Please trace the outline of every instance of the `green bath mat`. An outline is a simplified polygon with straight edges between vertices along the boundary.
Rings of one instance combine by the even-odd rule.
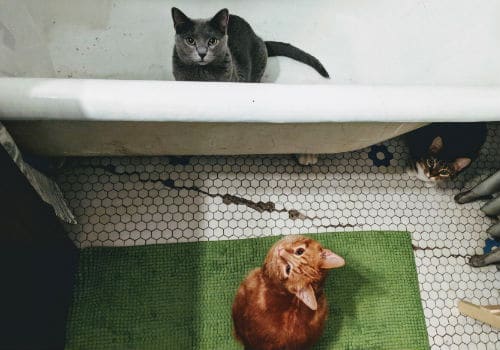
[[[172,349],[176,350],[193,349],[241,349],[232,337],[230,311],[233,298],[239,284],[250,270],[261,265],[268,250],[278,237],[212,242],[172,244],[117,248],[91,248],[82,250],[76,289],[68,323],[67,336],[67,349]],[[329,302],[330,314],[323,337],[315,349],[417,350],[429,348],[420,297],[410,235],[405,232],[347,232],[310,235],[346,259],[346,267],[332,270],[327,280],[326,292]]]

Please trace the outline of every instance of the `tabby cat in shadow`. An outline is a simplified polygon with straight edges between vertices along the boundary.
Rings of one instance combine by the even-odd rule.
[[[478,156],[480,149],[486,140],[487,132],[487,128],[486,123],[434,123],[407,134],[407,140],[413,165],[417,173],[417,177],[424,181],[435,182],[452,178],[470,166],[471,162]]]
[[[269,251],[262,267],[252,271],[241,284],[237,292],[232,308],[232,315],[235,335],[244,346],[246,350],[274,350],[295,349],[306,350],[311,348],[321,336],[328,311],[327,302],[323,288],[328,269],[342,267],[345,263],[343,258],[335,254],[331,250],[324,248],[315,240],[301,236],[288,236],[276,243]]]
[[[328,73],[318,59],[307,53],[287,43],[268,41],[264,41],[256,35],[249,24],[241,17],[234,15],[230,15],[227,9],[222,9],[212,18],[207,20],[191,19],[178,9],[174,7],[172,11],[172,16],[176,33],[173,55],[173,73],[176,80],[189,81],[251,82],[260,82],[266,67],[268,57],[277,56],[286,56],[311,66],[324,77],[329,78]]]

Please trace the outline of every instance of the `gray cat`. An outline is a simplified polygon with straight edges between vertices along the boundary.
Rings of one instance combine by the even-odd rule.
[[[329,78],[328,73],[320,62],[313,56],[287,43],[269,41],[265,42],[255,34],[250,25],[243,19],[235,15],[230,15],[227,9],[220,10],[212,19],[204,20],[192,20],[181,11],[174,7],[172,11],[172,16],[176,33],[173,57],[173,73],[176,80],[187,81],[254,82],[260,82],[265,69],[268,57],[277,56],[286,56],[311,66],[324,77]]]

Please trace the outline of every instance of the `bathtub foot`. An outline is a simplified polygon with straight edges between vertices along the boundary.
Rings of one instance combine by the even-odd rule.
[[[301,165],[315,165],[318,161],[318,155],[316,154],[298,154],[297,157],[298,163]]]

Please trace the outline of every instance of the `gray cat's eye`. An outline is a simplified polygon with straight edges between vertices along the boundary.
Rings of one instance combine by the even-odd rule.
[[[218,42],[219,41],[215,38],[210,38],[208,42],[208,43],[209,46],[213,46],[217,44]]]
[[[186,43],[189,45],[193,45],[195,44],[195,40],[191,37],[186,37],[188,38],[185,38]]]
[[[439,174],[442,176],[450,176],[450,172],[447,170],[443,170],[445,169],[441,170],[440,170]]]

